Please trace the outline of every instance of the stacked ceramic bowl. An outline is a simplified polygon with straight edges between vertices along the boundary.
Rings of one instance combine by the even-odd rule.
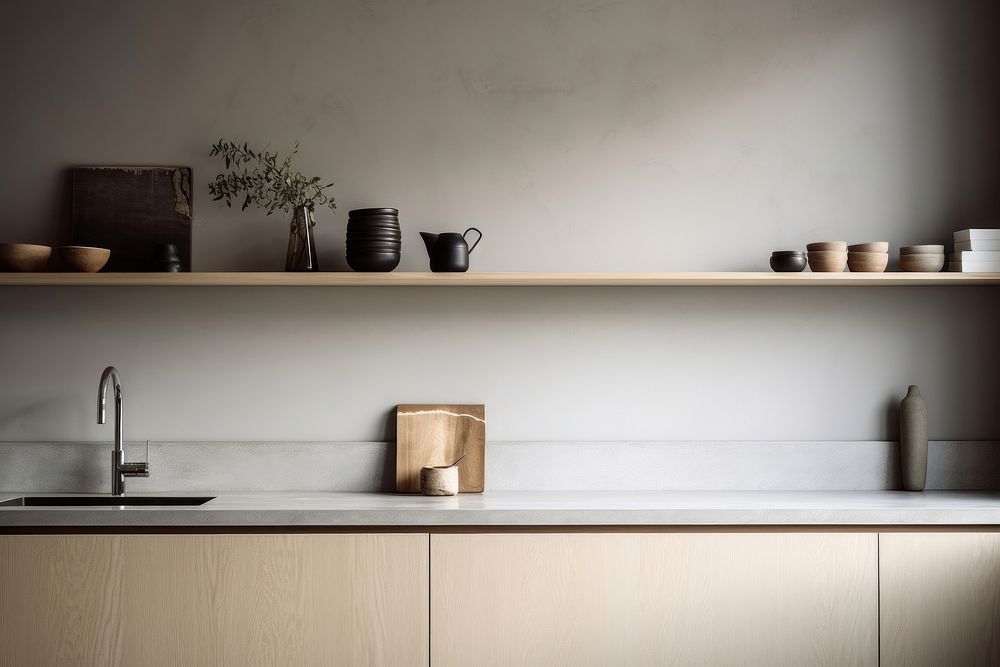
[[[398,218],[398,210],[393,208],[370,208],[350,211],[346,237],[347,263],[354,271],[369,272],[384,272],[391,271],[399,265],[401,254],[401,234]]]
[[[807,264],[806,253],[802,251],[784,250],[772,252],[769,262],[771,269],[776,272],[801,272],[806,268]]]
[[[900,269],[907,272],[938,272],[942,270],[945,264],[944,245],[915,245],[901,247],[899,259]]]
[[[889,256],[889,242],[869,242],[849,246],[847,260],[851,272],[870,272],[879,273],[884,272],[888,264]]]
[[[39,272],[44,271],[49,262],[52,251],[51,246],[22,243],[0,243],[0,272]]]
[[[814,272],[842,272],[846,269],[848,257],[847,243],[838,241],[807,243],[807,256],[810,269]]]

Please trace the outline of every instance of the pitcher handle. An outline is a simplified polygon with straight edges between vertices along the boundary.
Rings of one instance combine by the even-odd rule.
[[[462,234],[463,240],[467,234],[471,231],[475,231],[479,236],[473,245],[469,249],[469,253],[471,253],[481,240],[483,235],[481,231],[474,227],[470,227]]]

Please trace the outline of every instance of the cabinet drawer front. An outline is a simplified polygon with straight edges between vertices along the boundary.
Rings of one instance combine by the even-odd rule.
[[[937,532],[933,533],[887,533],[880,536],[881,659],[885,665],[1000,665],[1000,533]]]
[[[427,534],[358,535],[134,535],[2,536],[0,544],[0,664],[244,665],[261,664],[426,665],[428,634],[427,587]]]
[[[871,533],[658,533],[536,534],[431,535],[431,661],[433,665],[613,665],[617,664],[874,665],[878,661],[877,536]]]

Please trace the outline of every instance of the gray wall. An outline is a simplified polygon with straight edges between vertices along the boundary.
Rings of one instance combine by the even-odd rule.
[[[0,43],[4,161],[0,162],[3,240],[58,242],[66,237],[65,167],[76,164],[187,164],[196,170],[194,257],[196,270],[275,270],[283,266],[286,220],[228,210],[208,200],[205,184],[220,166],[206,156],[212,141],[229,135],[281,149],[300,139],[302,169],[335,179],[339,211],[319,215],[318,238],[324,267],[340,268],[347,209],[373,205],[398,206],[404,229],[403,271],[427,268],[417,231],[481,227],[486,237],[472,259],[477,270],[763,270],[770,250],[825,239],[943,242],[959,226],[998,225],[1000,23],[995,2],[884,0],[669,2],[253,2],[6,2],[0,10]],[[561,440],[882,439],[895,437],[889,406],[915,381],[931,402],[932,438],[1000,439],[992,380],[998,367],[996,295],[985,289],[630,289],[51,289],[0,288],[0,440],[98,439],[109,433],[93,423],[95,385],[104,363],[120,366],[128,395],[129,439],[379,440],[386,436],[387,411],[397,402],[464,401],[488,403],[491,438]]]

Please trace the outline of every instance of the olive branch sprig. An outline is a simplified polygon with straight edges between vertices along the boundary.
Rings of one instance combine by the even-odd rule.
[[[298,152],[299,146],[298,141],[283,160],[277,153],[253,150],[246,142],[242,144],[221,139],[211,147],[210,155],[224,158],[226,172],[217,175],[214,181],[209,184],[209,192],[215,201],[224,201],[229,207],[242,196],[241,211],[253,206],[263,209],[270,215],[279,209],[287,213],[297,208],[304,207],[313,212],[317,206],[328,206],[332,211],[336,208],[334,197],[326,192],[334,183],[322,184],[319,177],[308,178],[292,167],[292,159]]]

